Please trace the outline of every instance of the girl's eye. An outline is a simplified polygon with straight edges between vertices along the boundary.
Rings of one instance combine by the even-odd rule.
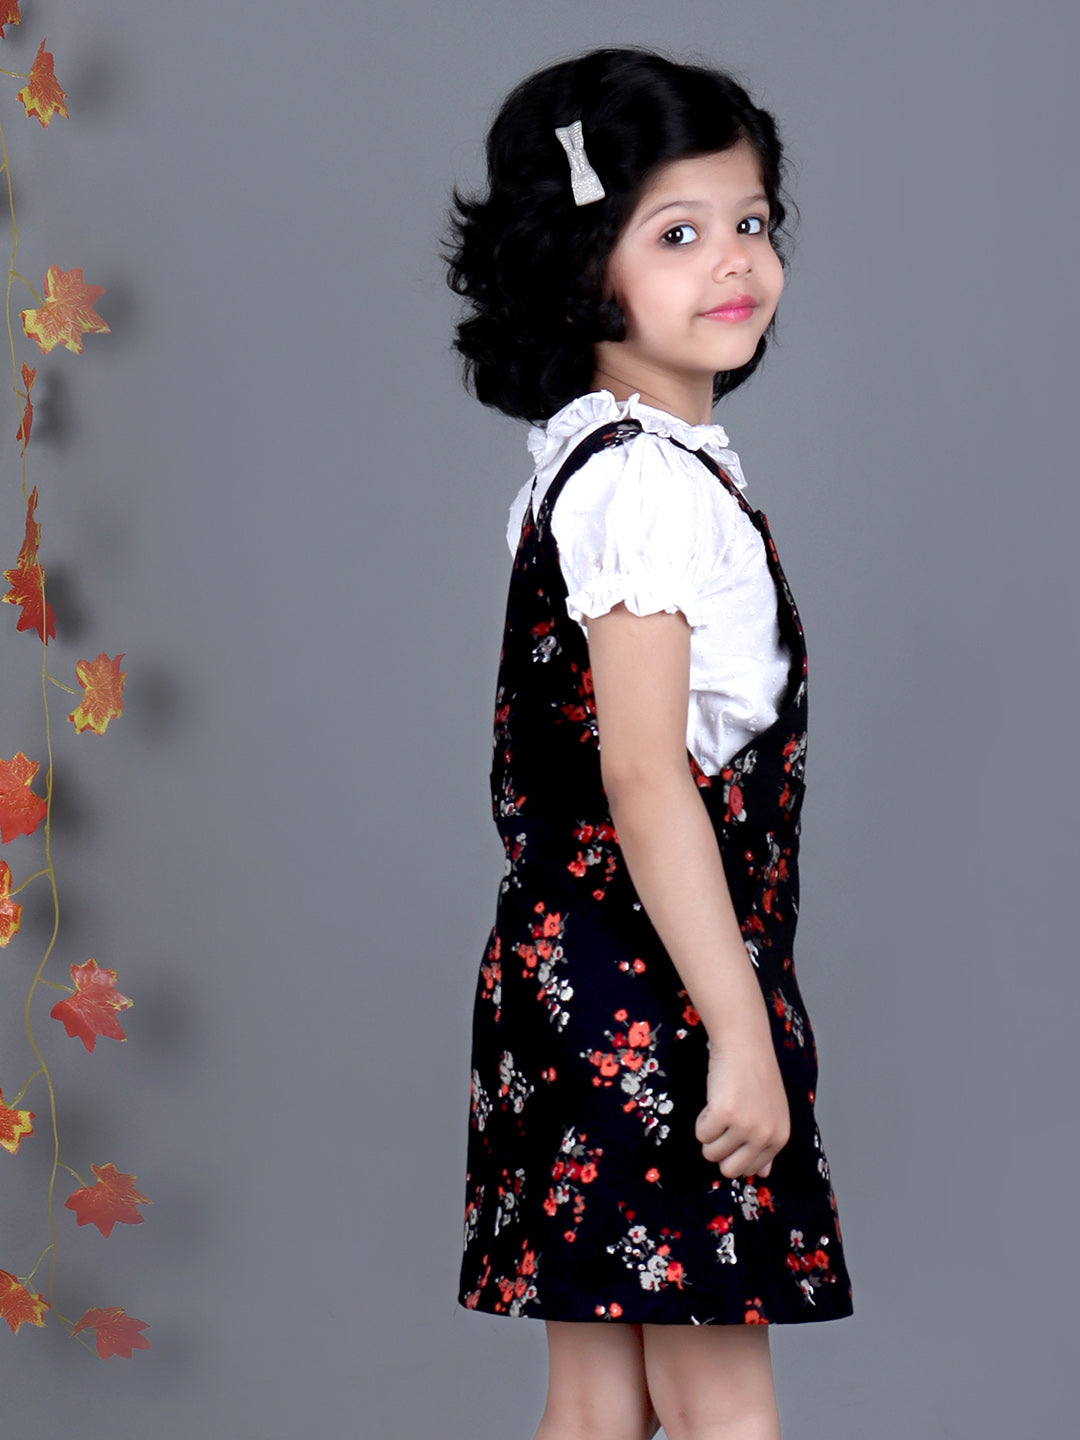
[[[687,223],[682,223],[664,232],[662,238],[664,242],[676,246],[681,246],[689,243],[687,236],[691,239],[697,238],[696,228]],[[680,237],[673,240],[669,238],[673,236]]]
[[[750,216],[741,221],[738,227],[739,232],[744,234],[757,235],[763,233],[766,227],[767,223],[762,217],[756,216]],[[745,225],[757,226],[757,229],[747,230],[742,230]]]

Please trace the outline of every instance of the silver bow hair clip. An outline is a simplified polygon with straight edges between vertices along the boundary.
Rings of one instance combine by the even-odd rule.
[[[584,148],[581,119],[566,127],[556,127],[556,135],[566,151],[570,163],[573,198],[576,205],[581,206],[604,198],[606,193],[595,171],[589,162]]]

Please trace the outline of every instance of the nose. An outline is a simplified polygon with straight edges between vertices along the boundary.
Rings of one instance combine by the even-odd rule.
[[[721,241],[713,270],[713,277],[718,280],[732,276],[746,274],[751,270],[751,253],[742,236],[734,235]]]

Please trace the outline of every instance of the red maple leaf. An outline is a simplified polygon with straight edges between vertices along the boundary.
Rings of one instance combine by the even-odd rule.
[[[17,752],[11,761],[0,759],[0,843],[8,843],[18,836],[32,834],[44,818],[47,810],[46,802],[28,787],[39,768],[38,762],[31,761],[21,752]]]
[[[50,1306],[41,1295],[28,1291],[16,1276],[0,1269],[0,1317],[6,1320],[14,1335],[23,1323],[30,1323],[39,1326],[44,1326],[44,1313]]]
[[[17,1153],[22,1138],[33,1134],[33,1113],[26,1110],[8,1108],[3,1105],[2,1091],[0,1091],[0,1145],[13,1154]]]
[[[0,947],[5,947],[20,927],[22,906],[10,899],[12,874],[6,861],[0,861]]]
[[[96,1333],[96,1346],[99,1357],[105,1359],[113,1355],[131,1358],[134,1349],[150,1349],[150,1343],[140,1332],[148,1327],[148,1323],[126,1315],[123,1307],[89,1308],[73,1327],[72,1334],[77,1334],[86,1329],[94,1329]]]
[[[122,690],[127,673],[120,670],[122,653],[111,660],[103,651],[94,661],[79,660],[76,665],[76,676],[85,693],[81,702],[68,717],[80,733],[88,728],[100,735],[104,734],[110,718],[117,718],[123,714]]]
[[[17,24],[21,23],[18,0],[0,0],[0,37],[4,36],[3,26],[10,24]]]
[[[81,1038],[88,1051],[93,1052],[98,1035],[123,1041],[127,1038],[116,1017],[116,1012],[132,1007],[133,1002],[115,989],[117,974],[115,970],[99,967],[91,957],[82,965],[71,965],[71,975],[77,991],[72,997],[59,1001],[50,1012],[50,1017],[63,1023],[68,1036]]]
[[[92,1164],[91,1168],[96,1178],[96,1184],[72,1192],[64,1206],[73,1211],[79,1225],[95,1224],[106,1238],[110,1235],[115,1223],[140,1224],[145,1219],[138,1213],[136,1205],[153,1203],[134,1188],[135,1175],[121,1174],[114,1165],[110,1163],[100,1167]]]
[[[22,440],[22,449],[24,453],[30,436],[33,418],[33,407],[30,396],[30,391],[36,377],[36,367],[30,367],[24,361],[21,366],[21,371],[23,383],[23,393],[25,400],[24,410],[15,439]]]
[[[28,497],[24,540],[18,555],[16,568],[2,572],[12,587],[0,600],[21,606],[22,612],[16,626],[17,631],[35,629],[43,643],[55,637],[55,613],[45,598],[44,585],[44,571],[37,558],[42,526],[34,519],[38,498],[36,485]]]
[[[37,562],[3,571],[4,577],[10,582],[11,588],[0,600],[20,606],[22,611],[16,626],[17,631],[35,630],[44,643],[55,637],[55,614],[52,607],[45,598],[43,567]]]
[[[48,126],[54,114],[59,114],[67,118],[68,114],[65,103],[66,95],[54,76],[54,56],[45,49],[46,42],[43,38],[31,69],[27,85],[18,92],[18,98],[22,103],[28,117],[36,116],[44,128]]]
[[[63,343],[71,352],[82,353],[82,333],[109,333],[111,327],[93,310],[93,305],[105,292],[104,287],[85,284],[81,267],[64,273],[58,265],[49,266],[45,279],[45,302],[41,307],[20,311],[24,333],[35,341],[46,355],[57,343]]]
[[[35,515],[38,498],[38,493],[35,485],[28,498],[23,541],[16,561],[20,565],[36,562],[40,543],[42,528]]]

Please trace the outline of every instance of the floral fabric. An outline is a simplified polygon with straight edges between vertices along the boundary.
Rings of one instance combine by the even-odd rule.
[[[630,881],[603,790],[586,639],[566,613],[566,589],[550,524],[551,507],[569,476],[600,448],[626,443],[641,427],[630,417],[597,427],[571,452],[537,510],[525,512],[511,579],[496,698],[491,782],[493,813],[507,855],[494,924],[481,960],[474,997],[464,1236],[458,1303],[489,1313],[557,1320],[668,1323],[790,1323],[841,1318],[853,1309],[829,1167],[814,1114],[818,1054],[791,958],[799,898],[797,864],[805,760],[806,655],[801,626],[765,520],[707,453],[698,457],[742,504],[762,535],[776,588],[780,629],[793,658],[777,721],[751,739],[714,777],[705,774],[688,749],[687,761],[714,826],[747,951],[764,994],[791,1114],[792,1134],[767,1177],[726,1178],[702,1156],[693,1126],[705,1099],[707,1056],[704,1028]]]

